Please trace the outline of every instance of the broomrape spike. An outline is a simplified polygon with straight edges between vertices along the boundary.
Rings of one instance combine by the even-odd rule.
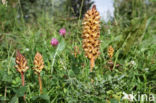
[[[85,52],[85,56],[89,59],[90,59],[90,71],[91,73],[94,66],[95,59],[99,56],[100,52],[99,53],[100,45],[100,39],[99,41],[100,33],[100,17],[99,13],[96,9],[96,8],[95,4],[92,8],[93,9],[88,10],[84,16],[83,21],[83,31],[82,35],[83,41],[83,48]]]
[[[44,63],[42,55],[38,52],[37,52],[34,59],[34,66],[36,67],[33,68],[36,74],[38,74],[38,78],[40,89],[40,94],[42,94],[42,81],[40,75],[40,73],[44,67]]]
[[[26,85],[25,84],[24,76],[24,72],[26,72],[29,67],[27,65],[27,61],[23,55],[18,51],[16,53],[16,64],[18,64],[14,66],[18,69],[17,70],[21,75],[22,86]],[[25,101],[25,94],[23,98],[24,98]]]
[[[108,55],[110,59],[111,60],[113,56],[114,52],[114,50],[112,46],[109,46],[108,51]]]

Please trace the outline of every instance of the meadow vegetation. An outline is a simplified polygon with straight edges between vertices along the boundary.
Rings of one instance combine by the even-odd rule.
[[[156,10],[155,1],[149,0],[149,3],[144,3],[144,0],[125,0],[125,2],[120,3],[121,0],[117,0],[114,2],[115,10],[115,17],[111,20],[107,22],[103,20],[100,21],[100,45],[99,49],[100,53],[95,61],[95,65],[92,72],[90,72],[90,61],[85,57],[85,53],[82,46],[83,17],[71,14],[69,15],[68,11],[61,13],[62,10],[58,11],[56,5],[51,7],[56,7],[53,16],[44,9],[39,9],[43,12],[36,14],[35,17],[26,17],[19,1],[24,1],[22,0],[14,0],[14,3],[8,1],[7,5],[0,3],[0,103],[22,103],[26,102],[29,103],[129,103],[129,100],[122,100],[123,92],[129,94],[133,92],[135,94],[152,94],[156,95],[156,28]],[[30,68],[24,73],[25,79],[25,85],[21,86],[21,74],[15,69],[16,61],[16,54],[18,50],[27,60],[27,66]],[[34,58],[37,52],[43,57],[44,67],[38,74],[40,75],[42,82],[42,91],[39,90],[40,86],[39,87],[38,75],[35,74],[34,69]],[[58,39],[58,43],[51,43],[52,38]],[[65,29],[65,35],[58,31],[63,28]],[[145,102],[136,101],[139,103],[143,103]],[[108,53],[113,50],[112,54]],[[24,95],[26,99],[22,99]]]

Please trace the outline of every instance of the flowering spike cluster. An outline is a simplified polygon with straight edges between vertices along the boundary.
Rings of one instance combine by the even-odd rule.
[[[83,32],[82,36],[83,40],[83,48],[85,52],[86,57],[90,59],[90,70],[92,73],[92,68],[94,67],[94,63],[95,59],[99,56],[100,52],[99,53],[100,41],[99,39],[100,35],[100,17],[99,13],[96,9],[96,8],[95,4],[92,8],[93,9],[88,10],[84,16],[83,23]]]
[[[38,52],[37,52],[34,59],[34,63],[35,67],[32,69],[36,70],[34,71],[39,74],[42,70],[44,67],[44,63],[42,55]]]
[[[23,73],[27,71],[26,70],[30,67],[27,66],[27,61],[23,55],[18,51],[16,53],[16,64],[18,64],[14,66],[16,67],[18,72],[22,73],[23,71]]]
[[[94,5],[91,10],[88,10],[85,15],[83,21],[83,36],[82,34],[83,40],[83,48],[85,52],[86,57],[90,58],[89,59],[93,58],[96,59],[100,53],[99,51],[100,39],[99,41],[100,33],[100,17],[99,13],[96,9],[96,6]]]
[[[109,46],[108,51],[108,55],[110,59],[112,59],[114,52],[114,50],[112,46]]]

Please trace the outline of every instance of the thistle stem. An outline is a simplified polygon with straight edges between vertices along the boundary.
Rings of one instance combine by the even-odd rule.
[[[94,64],[94,58],[91,58],[90,61],[90,72],[94,71],[93,70]]]
[[[25,84],[24,74],[25,73],[21,72],[21,78],[22,86],[26,85]],[[25,96],[26,98],[25,93],[23,97],[23,98],[25,102]]]
[[[40,89],[40,94],[42,94],[42,81],[40,75],[40,73],[38,73],[38,78]]]

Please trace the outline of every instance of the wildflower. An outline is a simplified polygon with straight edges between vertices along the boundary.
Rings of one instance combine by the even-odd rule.
[[[51,43],[52,46],[57,46],[59,42],[58,41],[56,38],[52,38]]]
[[[33,68],[35,72],[38,76],[38,78],[40,89],[40,95],[42,92],[42,81],[40,75],[40,73],[44,67],[44,63],[42,55],[38,52],[37,52],[34,59],[34,63],[35,67]]]
[[[14,66],[16,67],[18,72],[21,73],[21,78],[22,86],[26,85],[25,84],[24,74],[27,70],[28,69],[27,62],[27,61],[23,55],[18,51],[16,53],[16,64],[18,64]],[[23,97],[25,101],[25,94]]]
[[[63,28],[59,30],[59,32],[61,36],[65,36],[66,34],[66,30],[67,29]]]
[[[23,71],[23,73],[26,72],[27,68],[28,70],[27,61],[23,55],[18,51],[17,50],[16,57],[16,64],[18,64],[14,67],[16,67],[18,72],[22,73]]]
[[[135,66],[136,66],[136,62],[133,60],[129,62],[130,65]]]
[[[2,0],[2,4],[7,6],[7,0]]]
[[[108,55],[110,59],[112,59],[114,52],[114,50],[112,46],[109,46],[108,51]]]
[[[100,39],[99,41],[100,33],[100,17],[99,13],[96,9],[96,6],[94,5],[91,10],[88,10],[85,15],[83,19],[83,31],[82,35],[83,41],[83,48],[85,52],[86,57],[89,59],[90,59],[90,70],[92,73],[92,70],[94,66],[95,59],[99,56],[100,52],[99,53]]]
[[[42,56],[39,52],[37,52],[34,59],[34,63],[35,67],[32,69],[34,69],[36,73],[40,73],[42,70],[44,66],[44,64]]]
[[[29,51],[29,48],[25,48],[25,51]]]

